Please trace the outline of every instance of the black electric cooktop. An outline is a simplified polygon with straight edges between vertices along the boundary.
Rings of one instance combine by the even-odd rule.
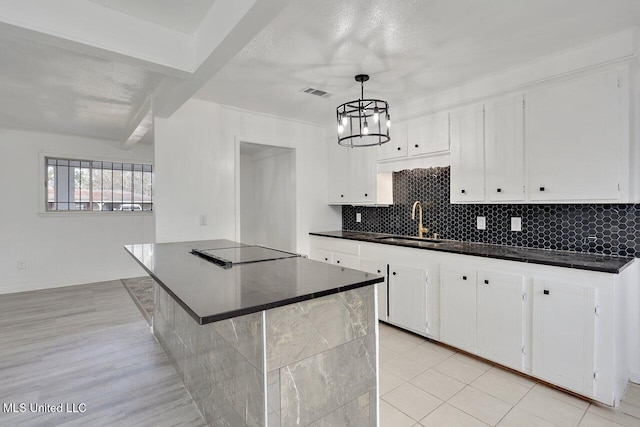
[[[208,249],[192,249],[191,253],[218,265],[224,268],[230,268],[235,265],[269,261],[287,258],[299,257],[301,255],[259,246],[237,246],[235,247]]]

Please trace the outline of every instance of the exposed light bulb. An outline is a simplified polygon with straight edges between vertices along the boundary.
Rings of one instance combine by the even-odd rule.
[[[339,125],[338,123],[338,133],[341,134],[342,134],[344,130],[344,126],[340,123]]]
[[[377,124],[379,120],[379,111],[378,107],[375,107],[374,109],[373,118],[375,123]]]
[[[365,120],[363,125],[362,132],[363,135],[368,135],[369,132],[368,125],[367,121]]]
[[[390,128],[391,125],[390,116],[391,115],[387,114],[387,118],[386,125],[387,128]]]
[[[342,114],[341,116],[342,126],[345,127],[346,127],[346,126],[348,122],[348,120],[346,114]]]

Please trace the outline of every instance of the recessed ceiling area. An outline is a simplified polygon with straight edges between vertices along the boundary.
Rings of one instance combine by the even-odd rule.
[[[215,0],[137,0],[133,1],[129,0],[87,0],[92,2],[163,26],[183,33],[192,34],[197,30]]]
[[[366,72],[372,79],[365,84],[365,95],[387,100],[393,106],[413,98],[430,95],[505,69],[635,26],[640,22],[640,2],[633,0],[564,0],[510,0],[506,1],[466,0],[397,1],[381,0],[327,1],[301,0],[292,3],[196,94],[197,98],[257,111],[324,124],[334,119],[336,105],[358,97],[360,89],[352,76]],[[309,86],[333,93],[330,99],[309,96],[299,91]]]

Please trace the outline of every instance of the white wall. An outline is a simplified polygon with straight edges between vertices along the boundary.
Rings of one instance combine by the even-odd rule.
[[[125,215],[114,213],[44,213],[44,174],[42,154],[96,159],[149,162],[153,162],[153,148],[149,146],[137,146],[129,150],[122,149],[119,143],[72,136],[10,130],[0,130],[0,182],[2,186],[2,207],[0,211],[0,293],[16,292],[145,275],[143,271],[123,249],[125,243],[154,242],[154,217],[152,213]],[[26,269],[18,269],[19,260],[26,260]]]
[[[252,155],[248,154],[241,154],[240,159],[240,182],[241,192],[240,205],[241,209],[240,214],[241,231],[239,240],[248,244],[255,244],[253,204],[254,196],[253,192],[254,186],[254,176],[252,164]]]
[[[168,119],[157,118],[155,122],[156,218],[156,237],[158,242],[211,239],[220,238],[235,239],[240,233],[236,223],[236,180],[241,180],[235,166],[239,141],[295,148],[296,180],[296,231],[297,251],[309,254],[309,232],[341,228],[341,210],[327,206],[327,150],[324,142],[325,132],[321,127],[290,120],[243,111],[208,102],[192,99]],[[200,226],[199,217],[207,214],[208,221],[206,226]]]

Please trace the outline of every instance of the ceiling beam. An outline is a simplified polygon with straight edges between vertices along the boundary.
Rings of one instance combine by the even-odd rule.
[[[161,117],[169,117],[190,98],[234,57],[293,0],[249,0],[242,2],[235,0],[217,0],[196,35],[196,52],[204,56],[201,64],[195,72],[187,79],[179,79],[169,76],[165,77],[153,93],[154,115]],[[213,31],[216,27],[216,23],[220,23],[222,31]],[[244,5],[245,11],[238,4],[232,5],[235,1]],[[223,14],[219,11],[231,12]],[[233,23],[234,17],[238,21]]]

